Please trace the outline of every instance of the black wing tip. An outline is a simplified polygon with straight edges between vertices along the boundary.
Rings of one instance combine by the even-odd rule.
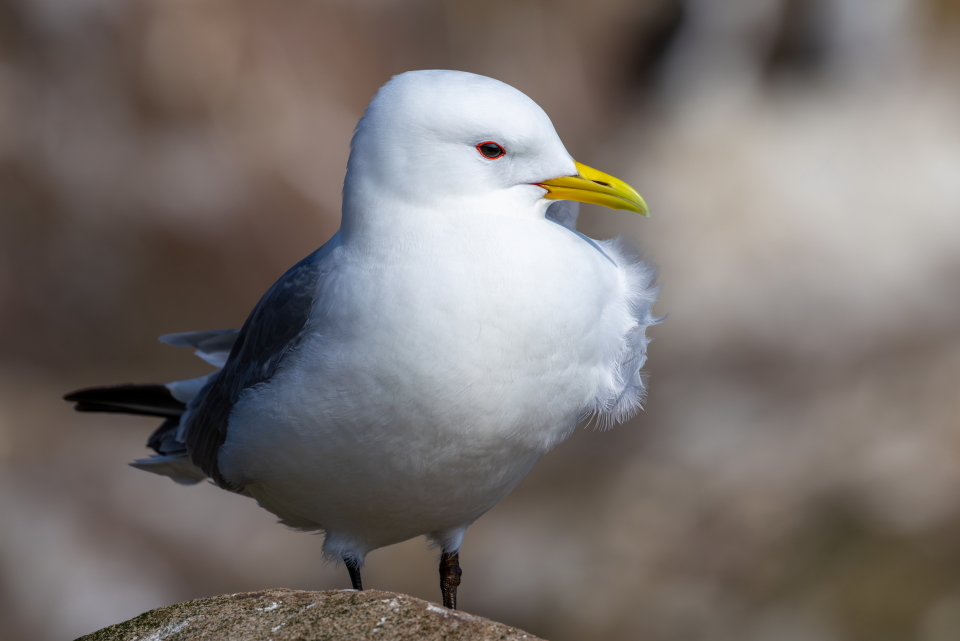
[[[168,388],[161,384],[126,384],[86,388],[71,392],[63,396],[63,401],[75,403],[74,409],[79,412],[95,412],[122,413],[170,418],[179,417],[185,410],[185,404],[175,399]]]
[[[127,394],[136,390],[148,388],[152,390],[158,387],[165,387],[160,384],[144,384],[125,383],[121,384],[82,388],[71,392],[63,396],[63,400],[71,402],[79,402],[89,400],[93,401],[108,398],[113,398],[120,394]]]
[[[81,404],[96,394],[99,390],[106,389],[105,387],[92,387],[90,388],[84,388],[76,390],[66,394],[62,398],[63,401]]]
[[[119,395],[123,395],[149,393],[157,393],[157,392],[169,394],[169,391],[164,384],[156,383],[139,384],[133,383],[118,384],[83,388],[69,393],[64,396],[64,400],[74,401],[98,398],[114,398]]]

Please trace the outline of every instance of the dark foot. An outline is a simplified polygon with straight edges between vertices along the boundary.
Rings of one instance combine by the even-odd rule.
[[[458,552],[452,553],[443,553],[440,560],[439,568],[441,589],[443,597],[443,605],[448,608],[453,610],[457,610],[457,589],[460,583],[462,573],[459,563]]]
[[[361,580],[360,568],[358,560],[352,557],[345,557],[343,559],[349,573],[353,588],[354,590],[363,591]]]

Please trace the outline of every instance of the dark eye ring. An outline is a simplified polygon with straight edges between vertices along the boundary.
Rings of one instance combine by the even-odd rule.
[[[486,141],[476,145],[477,150],[487,159],[497,159],[505,155],[506,151],[502,146],[497,143],[490,141]]]

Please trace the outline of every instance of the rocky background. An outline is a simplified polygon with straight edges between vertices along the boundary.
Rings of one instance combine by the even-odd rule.
[[[250,501],[206,485],[187,488],[129,468],[156,421],[134,417],[77,415],[57,399],[75,387],[126,381],[166,381],[208,371],[187,352],[157,344],[159,333],[239,326],[259,295],[290,265],[325,241],[339,225],[339,194],[352,128],[376,88],[393,74],[415,68],[454,68],[495,76],[527,92],[548,111],[574,157],[632,182],[653,206],[654,218],[584,207],[580,227],[594,236],[623,235],[663,267],[660,314],[669,314],[650,347],[651,392],[646,413],[609,432],[582,430],[543,459],[516,491],[469,530],[462,553],[461,607],[548,638],[671,641],[948,641],[960,633],[960,0],[464,0],[0,0],[0,638],[11,641],[70,639],[153,608],[197,597],[275,587],[316,590],[349,587],[346,571],[321,564],[319,538],[286,530]],[[363,578],[366,586],[439,600],[434,555],[418,540],[371,553]]]

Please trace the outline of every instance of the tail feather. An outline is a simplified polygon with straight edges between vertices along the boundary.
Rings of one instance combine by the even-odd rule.
[[[185,444],[176,438],[180,423],[180,418],[170,418],[165,421],[152,433],[147,442],[147,446],[155,451],[157,454],[167,456],[186,456],[187,452]]]
[[[240,329],[229,329],[227,330],[214,330],[168,334],[162,336],[158,339],[165,344],[181,347],[193,347],[197,356],[215,367],[222,368],[225,364],[233,347],[239,335]]]
[[[126,384],[122,385],[98,387],[78,390],[64,396],[64,400],[76,403],[74,410],[82,412],[110,412],[170,418],[179,418],[185,411],[187,405],[175,398],[167,387],[161,384]]]
[[[201,482],[207,478],[206,474],[192,463],[187,456],[178,456],[157,455],[143,459],[139,459],[129,464],[131,467],[170,478],[179,485],[191,485]]]
[[[128,384],[81,389],[64,396],[64,400],[75,403],[75,411],[119,413],[159,417],[165,420],[150,436],[147,444],[156,454],[129,464],[138,469],[169,477],[179,484],[195,484],[207,478],[206,474],[192,462],[181,434],[181,424],[189,403],[195,403],[200,395],[205,394],[209,384],[219,373],[214,372],[205,376],[164,384]],[[219,369],[224,366],[240,330],[215,330],[203,332],[188,332],[163,336],[160,340],[170,345],[196,348],[196,355]]]

